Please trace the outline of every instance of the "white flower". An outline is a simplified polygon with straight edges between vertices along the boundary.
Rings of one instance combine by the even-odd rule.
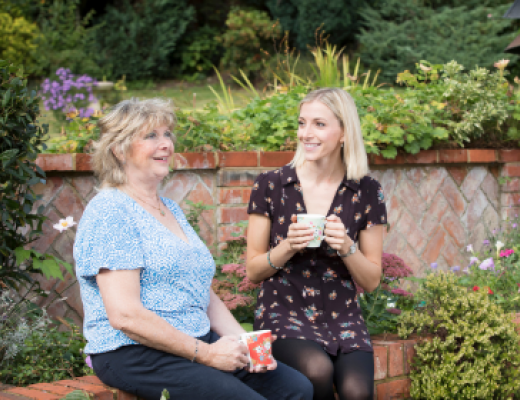
[[[470,243],[467,247],[467,251],[469,252],[473,252],[473,247]]]
[[[76,222],[74,221],[72,216],[69,216],[65,219],[60,219],[58,223],[53,225],[53,228],[61,232],[76,224]]]
[[[505,245],[504,243],[499,240],[499,241],[496,242],[497,252],[499,252]]]

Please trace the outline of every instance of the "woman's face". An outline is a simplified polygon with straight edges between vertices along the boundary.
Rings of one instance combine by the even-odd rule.
[[[331,110],[325,105],[319,101],[315,101],[310,103],[305,103],[301,106],[299,120],[299,126],[297,136],[304,153],[306,161],[316,161],[328,157],[340,156],[341,144],[344,140],[343,130],[339,121]]]
[[[170,162],[174,152],[174,135],[167,126],[160,126],[152,129],[143,130],[134,140],[131,145],[126,160],[126,173],[146,182],[150,182],[154,180],[160,181],[168,175]]]

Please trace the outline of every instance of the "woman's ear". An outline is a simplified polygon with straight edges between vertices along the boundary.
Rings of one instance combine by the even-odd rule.
[[[109,150],[111,150],[115,158],[123,165],[126,163],[125,159],[121,151],[120,150],[113,147]]]

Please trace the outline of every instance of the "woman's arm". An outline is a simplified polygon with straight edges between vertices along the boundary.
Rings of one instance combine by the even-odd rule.
[[[210,303],[207,312],[210,321],[211,329],[220,336],[234,335],[238,336],[245,332],[245,331],[231,313],[219,297],[210,288]]]
[[[146,346],[189,359],[193,359],[196,347],[196,339],[176,329],[159,316],[144,307],[140,299],[140,270],[119,270],[113,271],[102,269],[96,277],[100,291],[110,324],[113,328],[121,331],[134,340]],[[220,340],[210,345],[198,340],[197,362],[222,370],[229,371],[244,367],[248,363],[246,347],[234,337],[222,337]]]
[[[267,252],[269,249],[269,241],[271,226],[271,221],[268,217],[258,214],[250,214],[247,233],[247,253],[246,270],[248,278],[254,283],[258,283],[269,278],[278,271],[271,267],[267,260]],[[270,251],[270,260],[273,265],[277,267],[281,267],[301,249],[305,247],[309,241],[313,239],[313,232],[307,225],[294,223],[295,216],[292,217],[293,222],[289,227],[288,237]]]
[[[361,230],[359,236],[359,250],[353,254],[342,259],[356,283],[366,291],[371,292],[376,289],[380,282],[382,270],[383,233],[384,225],[376,225],[365,230]],[[355,242],[345,233],[345,228],[339,217],[332,215],[327,218],[327,223],[325,231],[326,241],[332,248],[343,254],[348,253],[350,246]]]

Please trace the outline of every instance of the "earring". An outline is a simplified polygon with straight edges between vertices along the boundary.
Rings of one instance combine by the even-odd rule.
[[[344,143],[342,141],[341,146],[341,148],[344,148]]]

